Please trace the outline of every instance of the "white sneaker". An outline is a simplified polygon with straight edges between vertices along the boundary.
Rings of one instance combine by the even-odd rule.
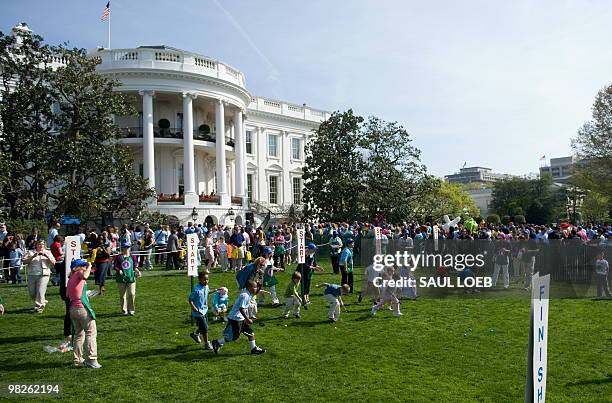
[[[374,308],[373,310],[372,308],[371,313],[373,316],[376,315],[377,312]]]
[[[282,316],[286,319],[289,318],[289,313],[287,313]]]
[[[403,313],[399,312],[397,312],[395,313],[392,314],[396,317],[399,317],[403,315]]]
[[[96,361],[92,361],[90,362],[85,362],[85,367],[97,369],[101,368],[101,365]]]

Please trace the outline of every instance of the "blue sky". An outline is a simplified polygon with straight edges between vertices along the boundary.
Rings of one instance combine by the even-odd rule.
[[[252,93],[329,110],[353,109],[361,115],[373,115],[403,124],[413,136],[430,171],[439,176],[457,171],[462,164],[488,166],[499,172],[522,174],[537,171],[540,157],[566,156],[570,154],[570,139],[589,116],[595,92],[612,81],[612,3],[608,1],[466,1],[317,0],[303,1],[163,0],[112,0],[112,48],[163,44],[201,53],[230,63],[247,75],[247,87]],[[22,20],[50,43],[68,42],[74,46],[90,48],[107,43],[106,24],[99,21],[106,0],[1,0],[0,29],[5,32]]]

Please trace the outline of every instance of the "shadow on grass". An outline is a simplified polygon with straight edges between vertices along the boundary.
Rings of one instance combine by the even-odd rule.
[[[40,370],[44,369],[63,368],[71,368],[70,359],[64,362],[49,362],[45,363],[37,362],[21,362],[13,364],[4,364],[0,365],[0,372],[6,372],[29,371]]]
[[[6,314],[9,315],[15,314],[30,313],[34,314],[35,312],[34,308],[32,307],[28,307],[30,308],[23,308],[12,310],[7,311]]]
[[[189,346],[178,346],[174,348],[159,348],[139,351],[127,354],[109,356],[104,358],[121,361],[125,359],[129,360],[134,359],[159,358],[162,357],[177,362],[182,362],[222,359],[241,355],[245,355],[240,353],[223,353],[215,354],[211,351],[204,350],[202,346],[193,345]]]
[[[597,384],[601,384],[612,383],[612,377],[608,376],[607,378],[601,379],[595,379],[578,381],[576,382],[566,383],[566,386],[580,386]]]
[[[292,327],[314,327],[320,325],[329,325],[329,321],[327,319],[323,320],[313,321],[304,321],[297,319],[287,324]]]
[[[35,334],[37,335],[5,337],[0,338],[0,345],[15,344],[27,343],[32,342],[53,340],[57,338],[58,334],[48,335],[41,335]]]

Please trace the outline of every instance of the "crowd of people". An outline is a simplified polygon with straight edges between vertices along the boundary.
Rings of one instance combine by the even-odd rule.
[[[191,335],[194,341],[217,353],[226,342],[237,340],[241,333],[247,336],[253,354],[260,354],[266,351],[255,344],[254,333],[250,325],[257,317],[257,306],[265,303],[268,294],[273,305],[282,308],[282,317],[301,317],[301,308],[308,309],[313,273],[325,271],[317,262],[318,249],[323,245],[330,260],[333,274],[340,275],[338,284],[321,283],[315,286],[324,288],[323,295],[329,305],[328,318],[331,323],[338,321],[343,304],[342,295],[354,294],[353,257],[366,253],[365,249],[375,241],[379,242],[377,253],[387,253],[390,244],[412,251],[427,241],[468,240],[490,241],[493,246],[493,287],[497,285],[498,277],[502,273],[504,289],[510,286],[510,266],[518,278],[524,278],[524,287],[528,289],[539,248],[551,242],[575,242],[595,246],[598,252],[594,263],[598,297],[609,297],[608,277],[609,267],[606,257],[612,249],[612,226],[604,224],[569,225],[479,224],[469,220],[464,223],[447,224],[406,222],[396,224],[377,222],[280,224],[261,229],[248,222],[243,226],[206,225],[189,223],[185,226],[151,228],[148,223],[99,229],[82,227],[79,232],[82,249],[82,259],[72,260],[68,274],[65,265],[66,246],[59,222],[51,224],[46,240],[35,227],[27,237],[11,232],[4,223],[0,223],[0,255],[3,259],[2,281],[17,284],[24,282],[23,267],[27,278],[27,289],[37,313],[42,313],[47,303],[46,292],[49,283],[60,286],[60,295],[65,305],[64,329],[65,346],[74,345],[74,364],[99,368],[97,360],[95,316],[88,297],[106,293],[106,280],[113,277],[117,284],[121,312],[127,316],[135,315],[136,282],[142,271],[151,270],[155,264],[166,270],[181,270],[185,268],[186,243],[187,235],[196,234],[199,240],[198,257],[198,283],[189,296],[189,303],[197,328]],[[416,299],[416,287],[379,288],[373,287],[375,277],[390,279],[413,273],[405,267],[389,267],[378,273],[370,265],[365,268],[364,285],[359,293],[359,303],[366,296],[372,297],[372,315],[376,314],[383,305],[389,304],[394,316],[400,316],[400,298]],[[278,281],[275,274],[284,271],[297,262],[297,227],[305,230],[305,260],[293,270],[281,304],[276,288]],[[234,303],[230,303],[228,287],[209,290],[208,281],[213,270],[236,273],[239,294]],[[210,342],[208,338],[209,292],[213,293],[211,314],[215,320],[227,321],[223,337]],[[86,282],[92,272],[97,290],[89,292]],[[83,359],[83,343],[89,359]],[[470,275],[469,268],[460,275]],[[0,302],[0,313],[5,310]]]

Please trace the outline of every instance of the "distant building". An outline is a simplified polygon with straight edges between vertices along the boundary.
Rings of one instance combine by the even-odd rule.
[[[474,202],[479,209],[481,217],[487,217],[491,212],[490,205],[492,201],[492,188],[484,188],[482,189],[475,189],[467,190],[467,192]]]
[[[447,182],[452,183],[481,183],[494,182],[499,180],[511,178],[513,175],[506,174],[494,173],[491,168],[479,167],[469,167],[461,168],[459,172],[444,177]]]
[[[579,161],[573,156],[567,156],[569,157],[550,158],[550,164],[539,168],[540,172],[540,177],[547,175],[551,177],[554,183],[559,183],[564,184],[568,182],[571,177],[573,168]]]

